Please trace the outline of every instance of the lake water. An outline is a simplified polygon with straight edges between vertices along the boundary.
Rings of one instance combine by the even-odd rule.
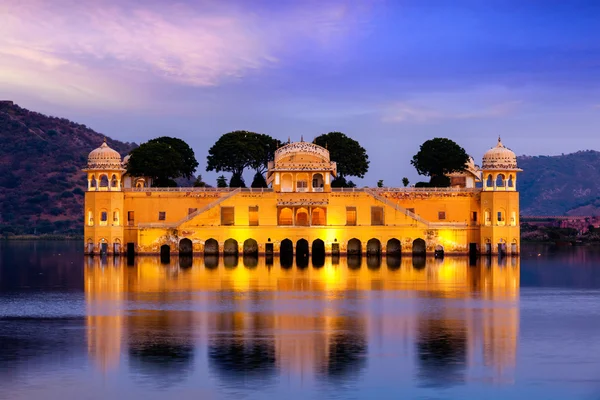
[[[315,398],[506,399],[600,399],[600,249],[524,246],[521,258],[477,259],[447,257],[443,259],[327,259],[306,266],[279,259],[173,259],[165,265],[157,257],[117,258],[84,257],[80,242],[0,242],[0,398],[5,399],[249,399],[268,398],[303,399]]]

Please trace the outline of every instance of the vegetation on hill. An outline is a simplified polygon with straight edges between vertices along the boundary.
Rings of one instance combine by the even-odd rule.
[[[561,156],[518,156],[518,164],[524,171],[520,174],[518,182],[518,189],[520,193],[522,215],[579,215],[584,216],[600,214],[600,160],[600,152],[587,150]]]
[[[75,123],[63,118],[57,118],[26,110],[9,102],[0,102],[0,184],[0,235],[23,234],[82,234],[83,208],[83,196],[87,183],[85,175],[80,169],[86,164],[89,152],[101,144],[104,136],[83,125]],[[124,143],[107,138],[108,145],[124,155],[136,146],[132,143]]]

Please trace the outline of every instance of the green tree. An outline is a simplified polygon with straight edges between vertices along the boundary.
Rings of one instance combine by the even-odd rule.
[[[181,174],[176,177],[182,176],[190,180],[199,164],[196,159],[194,152],[188,144],[182,140],[178,138],[163,136],[150,140],[149,142],[161,143],[165,144],[169,146],[179,153],[183,163],[183,166],[181,170]]]
[[[410,183],[408,178],[407,177],[403,177],[402,179],[402,183],[404,187],[407,187],[409,184]]]
[[[314,139],[314,143],[320,146],[325,147],[329,150],[331,160],[337,162],[337,169],[338,177],[343,178],[347,176],[353,176],[363,178],[369,167],[369,162],[367,152],[358,142],[351,138],[340,132],[331,132],[321,135]]]
[[[385,181],[381,180],[378,180],[377,185],[378,188],[382,188],[383,186],[383,182]]]
[[[356,185],[353,181],[349,180],[346,180],[346,178],[337,176],[339,177],[334,178],[331,183],[331,187],[338,188],[352,188],[356,187]]]
[[[232,188],[244,188],[246,187],[245,182],[242,175],[240,174],[234,173],[231,178],[229,183],[229,187]]]
[[[268,135],[245,131],[234,131],[222,135],[217,141],[209,150],[207,160],[207,171],[226,172],[230,172],[241,177],[246,168],[251,167],[256,171],[262,173],[266,170],[269,161],[273,159],[275,150],[282,144],[279,140],[273,138]]]
[[[134,149],[130,154],[131,156],[127,164],[127,172],[133,176],[147,176],[152,178],[154,186],[164,187],[177,186],[173,179],[182,176],[187,167],[185,166],[184,161],[179,152],[169,145],[165,143],[155,142],[147,142]]]
[[[268,186],[263,174],[259,172],[256,172],[253,179],[251,186],[253,188],[267,188]]]
[[[217,187],[220,188],[224,188],[228,187],[228,185],[226,177],[224,175],[220,175],[217,179]]]
[[[200,175],[199,174],[193,184],[194,187],[207,187],[207,184],[202,180],[202,176]]]
[[[447,175],[454,172],[464,171],[469,157],[463,148],[450,139],[444,138],[434,138],[425,142],[421,145],[418,153],[413,156],[411,163],[416,169],[419,174],[431,177],[428,185],[438,187],[449,186],[450,181]]]

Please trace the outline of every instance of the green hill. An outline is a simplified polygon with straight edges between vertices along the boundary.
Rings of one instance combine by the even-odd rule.
[[[83,125],[72,122],[66,119],[48,116],[21,108],[9,101],[1,101],[0,109],[0,234],[65,233],[82,234],[83,208],[83,195],[87,183],[85,175],[81,170],[87,161],[88,153],[101,144],[104,136]],[[107,137],[108,144],[123,155],[130,151],[136,144],[120,142]]]
[[[600,214],[600,164],[600,152],[588,150],[559,156],[518,156],[518,165],[525,171],[519,175],[518,187],[521,197],[521,215],[573,215],[588,216]]]

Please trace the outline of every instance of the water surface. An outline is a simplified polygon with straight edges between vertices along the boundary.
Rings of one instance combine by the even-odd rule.
[[[504,399],[509,398],[600,399],[600,249],[526,246],[521,258],[443,259],[352,259],[298,260],[173,258],[166,264],[156,257],[118,258],[84,257],[80,242],[0,242],[0,399],[147,399],[170,398],[188,399],[327,398]]]

